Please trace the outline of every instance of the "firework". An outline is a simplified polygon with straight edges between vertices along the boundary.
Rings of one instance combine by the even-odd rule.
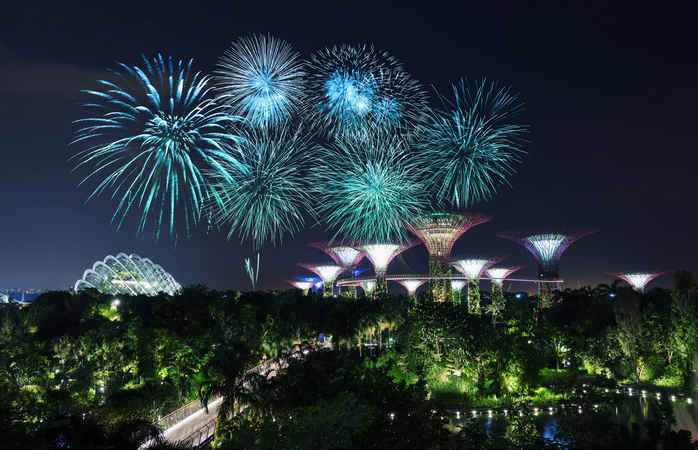
[[[423,172],[403,141],[395,136],[382,136],[377,134],[361,140],[352,139],[340,140],[334,145],[319,149],[319,156],[324,163],[313,168],[313,176],[318,213],[323,221],[339,236],[351,242],[405,242],[407,233],[403,225],[404,218],[414,216],[424,212],[427,202],[426,188],[423,182]]]
[[[230,106],[233,112],[245,118],[248,123],[259,126],[271,125],[275,126],[279,125],[300,109],[303,101],[304,75],[303,64],[299,54],[286,42],[264,35],[253,35],[235,40],[219,62],[216,77],[219,88],[221,101]]]
[[[93,168],[80,184],[92,179],[102,178],[88,199],[110,192],[112,199],[118,199],[118,204],[112,218],[119,229],[130,211],[138,209],[140,216],[138,232],[142,232],[150,219],[155,222],[155,238],[159,237],[161,226],[165,221],[172,237],[176,237],[175,216],[182,216],[188,236],[191,227],[198,223],[204,202],[210,199],[213,193],[203,174],[204,169],[218,166],[223,163],[236,164],[236,158],[230,149],[238,137],[228,132],[228,126],[237,121],[212,99],[209,77],[192,71],[193,60],[179,61],[159,55],[151,59],[143,58],[143,66],[129,66],[119,62],[112,81],[100,80],[101,89],[83,91],[92,97],[92,102],[85,105],[94,115],[75,121],[79,128],[71,145],[89,145],[74,157],[78,162],[76,169],[85,166]]]
[[[386,131],[398,131],[409,133],[418,121],[426,104],[426,96],[419,83],[404,71],[399,61],[385,52],[377,51],[371,46],[356,46],[342,45],[320,51],[311,56],[308,99],[311,119],[315,127],[331,137],[352,136],[377,128]]]
[[[452,86],[453,99],[439,96],[441,107],[427,110],[418,147],[427,154],[434,191],[439,202],[456,208],[467,207],[492,198],[500,186],[509,184],[509,178],[525,152],[522,145],[529,127],[517,123],[516,119],[522,107],[517,96],[498,84],[484,80],[470,85],[463,80]]]
[[[286,233],[293,234],[305,224],[304,214],[311,211],[310,198],[308,194],[309,187],[303,172],[307,163],[307,140],[300,129],[292,131],[287,127],[262,130],[257,129],[243,130],[239,147],[239,160],[234,163],[224,163],[210,174],[216,196],[210,207],[214,212],[216,222],[229,225],[228,239],[237,233],[243,241],[251,239],[256,248],[260,248],[268,239],[274,244],[280,243]]]

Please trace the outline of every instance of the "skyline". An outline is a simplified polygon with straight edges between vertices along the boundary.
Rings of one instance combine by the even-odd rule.
[[[211,25],[231,15],[224,11],[219,18],[198,10],[191,12],[198,37],[192,42],[193,29],[179,34],[170,17],[159,16],[150,8],[157,26],[139,28],[131,38],[109,46],[118,31],[119,13],[111,17],[97,11],[83,10],[56,24],[50,12],[32,16],[25,12],[0,34],[0,58],[9,69],[2,83],[0,112],[5,138],[0,183],[0,202],[10,214],[0,227],[0,285],[59,289],[72,285],[92,262],[118,252],[141,254],[166,268],[182,285],[202,283],[218,289],[250,289],[241,261],[252,254],[251,246],[225,240],[227,230],[205,235],[201,229],[175,246],[165,238],[153,242],[150,234],[136,235],[137,221],[130,217],[120,232],[109,222],[113,206],[107,197],[83,204],[89,189],[76,187],[81,178],[70,171],[68,142],[74,129],[69,122],[78,118],[79,89],[91,89],[103,70],[115,61],[132,62],[161,50],[178,58],[193,57],[209,73],[232,40],[252,32],[266,32],[294,43],[303,55],[339,42],[370,43],[401,58],[415,78],[441,88],[462,76],[503,80],[520,94],[526,105],[525,120],[532,125],[528,152],[512,181],[512,187],[473,209],[494,216],[492,221],[468,231],[456,244],[451,255],[508,254],[507,265],[526,265],[521,276],[535,273],[535,263],[525,250],[494,235],[500,232],[518,228],[599,227],[602,231],[572,246],[561,259],[561,276],[572,286],[613,280],[605,272],[685,268],[696,273],[698,265],[692,257],[697,249],[692,230],[697,214],[692,208],[692,169],[697,157],[691,150],[691,100],[697,89],[689,82],[696,72],[696,64],[680,64],[687,44],[677,41],[668,26],[650,37],[640,33],[643,21],[623,10],[609,12],[617,28],[594,27],[595,11],[542,12],[520,7],[503,12],[502,28],[507,34],[478,40],[477,13],[467,17],[470,28],[448,31],[434,29],[437,19],[408,10],[376,10],[374,20],[396,14],[405,25],[404,30],[354,27],[361,19],[350,11],[345,23],[313,30],[307,25],[317,22],[304,11],[295,11],[296,21],[265,17],[268,25],[227,26],[224,30]],[[311,225],[279,246],[262,248],[260,280],[261,288],[284,288],[284,279],[303,274],[295,263],[324,260],[324,256],[306,243],[330,238],[331,234]],[[398,257],[391,272],[400,273],[403,266],[427,273],[427,250],[421,245]],[[519,36],[527,23],[539,23],[560,34],[556,42],[543,41],[541,36]],[[652,42],[642,52],[629,48],[641,36]],[[416,39],[433,52],[414,52]],[[546,51],[520,51],[539,42]],[[672,277],[662,277],[653,285],[669,285]],[[420,38],[409,34],[410,27],[424,30]],[[649,21],[651,11],[632,11]],[[467,53],[467,61],[445,55]],[[244,24],[247,14],[234,15]],[[665,148],[677,153],[668,158]],[[644,68],[630,73],[628,67]]]

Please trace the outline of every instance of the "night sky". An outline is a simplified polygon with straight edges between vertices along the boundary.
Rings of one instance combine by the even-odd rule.
[[[460,77],[498,79],[512,85],[526,103],[525,121],[532,126],[528,155],[511,181],[512,187],[476,209],[494,215],[494,221],[470,230],[457,243],[453,254],[509,255],[508,264],[529,264],[520,275],[535,275],[533,260],[523,248],[495,236],[496,232],[526,228],[594,226],[602,231],[577,242],[562,256],[561,273],[570,286],[611,280],[603,272],[633,269],[687,269],[698,273],[696,230],[696,108],[698,103],[695,12],[650,3],[661,11],[639,5],[542,7],[526,3],[487,5],[483,2],[463,2],[460,8],[434,2],[398,2],[391,6],[350,2],[284,3],[256,2],[203,2],[152,4],[146,1],[130,4],[123,2],[90,2],[75,7],[63,2],[15,2],[3,6],[0,21],[0,287],[67,288],[96,260],[120,251],[147,256],[164,267],[182,284],[201,283],[217,288],[248,288],[241,261],[252,249],[225,239],[226,233],[194,233],[191,239],[173,246],[166,236],[156,243],[149,233],[137,237],[135,216],[118,232],[110,222],[114,204],[107,196],[84,204],[92,186],[77,187],[83,173],[72,173],[68,157],[76,151],[67,147],[73,129],[71,121],[80,118],[80,89],[94,88],[96,80],[117,60],[135,65],[143,52],[147,57],[159,52],[179,58],[195,57],[201,70],[210,71],[233,39],[251,32],[266,32],[291,42],[304,54],[338,43],[371,43],[401,59],[415,78],[443,90]],[[261,278],[264,288],[282,287],[285,278],[306,273],[294,263],[330,260],[305,243],[330,236],[317,225],[289,239],[279,248],[266,247],[262,252]],[[426,272],[426,251],[422,245],[410,250],[392,264],[391,271]],[[672,277],[664,277],[655,284],[669,286]]]

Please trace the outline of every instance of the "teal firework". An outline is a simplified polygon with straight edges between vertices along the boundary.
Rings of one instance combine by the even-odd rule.
[[[376,129],[382,132],[398,132],[405,136],[409,136],[426,103],[426,96],[419,83],[406,72],[399,61],[386,52],[378,51],[371,46],[356,46],[342,45],[320,51],[311,56],[309,67],[308,110],[315,129],[330,138],[352,136]]]
[[[518,123],[518,117],[523,105],[510,89],[486,80],[470,84],[462,80],[452,86],[453,98],[439,97],[441,103],[440,107],[428,110],[424,120],[419,148],[423,152],[429,167],[431,187],[438,203],[456,208],[463,208],[491,199],[502,185],[509,185],[509,180],[525,152],[523,147],[529,126]]]
[[[308,140],[301,129],[282,128],[249,128],[242,132],[242,138],[238,147],[240,153],[239,160],[232,163],[226,162],[210,173],[216,193],[215,202],[210,205],[217,223],[229,226],[228,239],[237,234],[244,241],[251,239],[257,250],[266,242],[280,243],[286,234],[293,234],[304,225],[306,215],[311,212],[310,189],[305,173],[308,163]]]
[[[291,44],[266,35],[253,35],[235,40],[219,62],[216,76],[219,89],[219,99],[230,106],[235,114],[244,117],[247,122],[256,126],[279,126],[302,108],[304,95],[304,80],[305,74],[300,54],[293,50]]]
[[[415,153],[410,151],[404,141],[396,135],[368,134],[361,139],[340,139],[334,144],[319,149],[319,158],[323,163],[313,167],[313,178],[317,210],[321,220],[343,240],[358,242],[376,242],[381,243],[406,240],[405,219],[423,213],[427,205],[426,187],[423,182],[424,174]]]
[[[108,193],[117,206],[111,220],[120,228],[128,215],[133,212],[139,216],[138,229],[139,234],[152,222],[155,238],[159,237],[161,228],[167,227],[172,238],[178,237],[176,224],[181,218],[188,237],[191,228],[199,223],[204,205],[215,194],[203,173],[207,169],[236,164],[238,157],[231,151],[238,137],[229,130],[235,121],[212,97],[210,78],[199,72],[192,71],[193,60],[181,61],[159,55],[151,59],[143,57],[143,65],[131,66],[119,63],[112,80],[99,80],[100,89],[83,91],[92,97],[92,102],[83,105],[90,111],[91,116],[76,121],[78,129],[71,145],[86,145],[85,149],[76,155],[77,168],[89,167],[90,171],[81,184],[93,180],[99,180],[88,199]]]

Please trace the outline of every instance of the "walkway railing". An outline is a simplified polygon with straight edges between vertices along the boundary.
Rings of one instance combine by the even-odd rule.
[[[204,424],[201,428],[194,432],[181,442],[190,447],[197,447],[202,445],[208,443],[210,439],[214,436],[216,430],[217,420],[217,416],[214,416],[210,421]]]
[[[200,410],[203,406],[200,400],[196,399],[186,404],[154,422],[157,427],[164,431],[180,422]],[[211,399],[211,403],[221,397],[217,396]]]

